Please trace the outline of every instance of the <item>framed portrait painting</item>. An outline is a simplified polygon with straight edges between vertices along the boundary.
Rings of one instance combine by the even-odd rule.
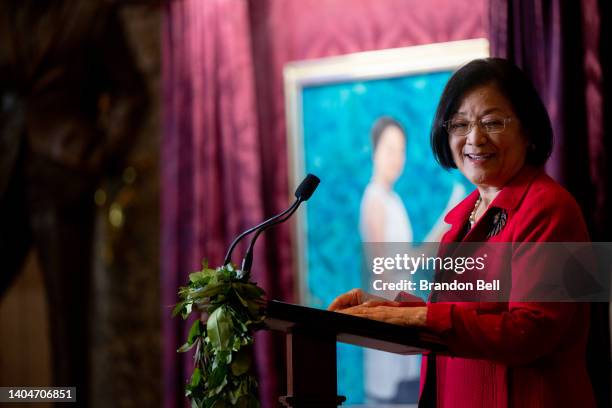
[[[290,63],[284,69],[289,148],[290,184],[294,190],[306,174],[311,173],[322,179],[319,187],[297,219],[295,241],[295,271],[299,304],[325,309],[337,295],[355,287],[367,288],[363,265],[364,242],[409,242],[413,244],[438,240],[446,227],[443,221],[444,214],[474,189],[459,172],[444,170],[434,159],[430,145],[430,134],[434,113],[446,82],[457,68],[471,60],[489,56],[488,43],[485,38],[369,52]],[[405,406],[417,401],[420,356],[402,356],[345,345],[338,345],[338,374],[339,394],[348,396],[347,405],[379,406]]]

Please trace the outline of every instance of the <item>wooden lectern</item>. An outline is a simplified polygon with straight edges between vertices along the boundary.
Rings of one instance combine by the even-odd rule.
[[[336,341],[401,354],[417,354],[427,351],[444,351],[445,347],[435,337],[422,332],[417,329],[404,327],[343,314],[276,301],[269,301],[267,305],[267,316],[265,323],[268,329],[285,332],[286,336],[286,347],[287,395],[279,399],[285,406],[295,408],[334,408],[340,405],[346,398],[337,394]]]

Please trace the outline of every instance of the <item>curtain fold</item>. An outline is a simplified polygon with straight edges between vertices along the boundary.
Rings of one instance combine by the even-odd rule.
[[[603,1],[598,4],[597,0],[583,0],[579,2],[556,0],[489,0],[489,19],[491,50],[492,56],[508,58],[522,68],[532,80],[546,105],[552,122],[555,139],[553,154],[547,165],[547,171],[573,194],[582,208],[594,241],[611,241],[609,208],[605,208],[610,196],[610,181],[606,163],[610,158],[610,149],[606,149],[603,110],[612,95],[604,93],[603,78],[602,63],[606,63],[604,49],[600,44],[602,29],[601,21]],[[610,347],[609,304],[592,304],[590,339],[587,355],[587,364],[598,402],[598,406],[610,406]]]

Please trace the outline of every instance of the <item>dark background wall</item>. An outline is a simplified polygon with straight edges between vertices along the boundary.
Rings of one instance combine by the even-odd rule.
[[[121,16],[140,70],[145,76],[151,101],[150,110],[136,138],[136,144],[129,157],[129,167],[121,177],[104,180],[97,195],[98,207],[94,266],[92,328],[90,350],[93,407],[152,407],[160,405],[159,264],[159,180],[158,169],[159,135],[160,9],[158,5],[133,4],[122,7]],[[27,264],[12,288],[0,301],[0,386],[49,386],[51,373],[50,363],[52,356],[49,344],[46,300],[40,272],[34,250],[29,256]]]

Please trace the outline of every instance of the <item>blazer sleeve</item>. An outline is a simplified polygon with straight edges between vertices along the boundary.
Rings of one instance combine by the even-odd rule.
[[[569,334],[568,329],[575,319],[588,319],[588,305],[568,302],[511,302],[502,304],[464,303],[436,303],[428,305],[427,328],[442,337],[448,345],[451,355],[462,357],[487,359],[510,365],[527,364],[551,352]],[[539,279],[533,273],[549,261],[537,251],[534,242],[573,242],[588,241],[588,234],[579,207],[567,192],[565,197],[547,194],[537,195],[528,203],[530,210],[514,229],[512,262],[512,287],[528,287],[525,283]]]

